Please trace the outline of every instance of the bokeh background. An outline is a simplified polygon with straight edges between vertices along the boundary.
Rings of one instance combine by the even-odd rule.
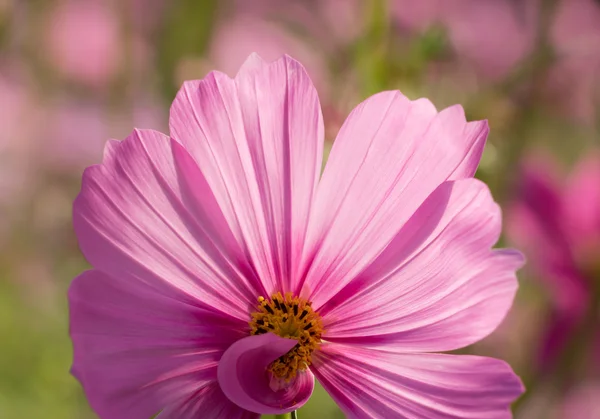
[[[71,204],[78,190],[83,168],[100,161],[103,144],[109,138],[123,139],[135,126],[167,131],[168,107],[183,80],[201,78],[213,68],[233,76],[248,54],[254,51],[271,61],[286,53],[302,61],[318,88],[324,112],[328,150],[348,111],[369,95],[384,89],[399,89],[410,98],[429,97],[439,109],[458,102],[464,106],[469,119],[489,119],[492,132],[477,176],[487,182],[504,211],[505,230],[500,244],[517,246],[526,252],[529,262],[520,274],[520,289],[511,313],[494,335],[460,352],[495,356],[509,361],[529,390],[515,405],[516,418],[587,419],[600,417],[600,0],[323,0],[319,1],[243,0],[235,1],[157,0],[0,0],[0,419],[94,419],[77,381],[69,375],[72,352],[68,332],[66,291],[72,278],[88,266],[80,254],[71,226]],[[299,416],[306,418],[340,418],[344,417],[323,391],[319,389]]]

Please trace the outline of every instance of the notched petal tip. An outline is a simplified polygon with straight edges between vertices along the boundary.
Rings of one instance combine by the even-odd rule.
[[[282,338],[270,333],[251,336],[239,340],[227,349],[219,362],[218,369],[218,381],[224,394],[234,403],[240,407],[252,412],[263,414],[282,414],[296,410],[304,404],[311,396],[314,386],[314,376],[308,371],[300,374],[286,386],[281,386],[280,382],[275,385],[267,370],[270,363],[290,350],[297,344],[296,340]]]
[[[247,74],[262,70],[266,66],[270,64],[262,58],[257,52],[252,52],[244,62],[238,71],[236,75],[236,79],[241,77]]]
[[[269,66],[274,65],[284,60],[288,66],[300,68],[305,71],[306,71],[303,65],[297,60],[287,54],[282,55],[279,59],[271,62],[265,60],[257,53],[253,51],[246,59],[239,69],[234,79],[239,79],[247,76],[251,76],[258,72],[262,71]],[[198,87],[198,84],[204,81],[216,78],[224,78],[231,79],[231,77],[225,73],[217,70],[214,70],[207,73],[203,79],[189,80],[184,81],[180,90],[184,90],[190,88],[195,91]]]
[[[286,53],[279,58],[271,62],[264,60],[259,54],[255,53],[250,54],[240,68],[234,79],[238,80],[248,76],[254,76],[258,73],[270,67],[282,65],[292,71],[300,71],[306,74],[306,77],[310,78],[306,69],[302,63]]]
[[[121,143],[122,142],[116,139],[109,139],[105,144],[103,152],[103,162],[113,158],[117,151]]]

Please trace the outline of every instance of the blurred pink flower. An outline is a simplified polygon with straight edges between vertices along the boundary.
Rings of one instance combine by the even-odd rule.
[[[542,2],[538,0],[455,0],[451,1],[433,0],[393,0],[391,6],[392,16],[400,27],[412,31],[422,32],[437,24],[446,28],[450,44],[460,59],[470,64],[482,75],[494,81],[506,77],[533,52],[537,35]],[[550,27],[550,42],[558,61],[550,68],[547,93],[557,107],[585,121],[592,121],[596,118],[600,101],[600,83],[597,75],[600,71],[600,4],[594,0],[560,0],[554,12],[554,17]]]
[[[0,199],[0,205],[9,203],[14,206],[17,195],[25,191],[31,175],[31,168],[35,165],[32,159],[34,146],[33,139],[39,127],[39,110],[33,95],[27,85],[12,77],[6,77],[0,74]]]
[[[100,160],[105,142],[110,138],[109,132],[111,124],[107,111],[99,104],[95,102],[70,102],[66,102],[53,104],[49,110],[48,117],[49,121],[47,136],[43,141],[44,149],[43,157],[53,166],[62,169],[71,170],[78,167],[86,166]]]
[[[459,55],[475,65],[483,75],[491,79],[498,80],[508,76],[533,50],[536,33],[538,6],[536,1],[526,0],[519,1],[505,0],[458,0],[451,2],[446,2],[448,9],[444,16],[444,21],[447,26],[451,43]]]
[[[319,24],[320,29],[327,28],[328,32],[323,34],[323,41],[332,40],[338,45],[347,43],[356,39],[364,32],[366,24],[366,12],[365,7],[369,5],[357,0],[326,0],[318,2],[318,7],[319,13],[322,17],[322,21]],[[314,20],[310,20],[314,25]]]
[[[10,79],[0,75],[0,119],[1,117],[0,144],[1,147],[6,147],[12,142],[16,143],[22,134],[21,129],[27,127],[24,123],[24,116],[27,110],[26,107],[28,100],[26,93],[19,84]]]
[[[359,0],[325,0],[317,1],[291,0],[284,2],[277,0],[257,0],[250,2],[243,0],[233,1],[236,14],[250,15],[257,19],[277,24],[291,34],[296,32],[315,48],[322,51],[328,51],[334,52],[342,48],[362,34],[365,28],[366,18],[370,5]]]
[[[391,0],[390,5],[390,11],[395,22],[403,29],[421,32],[426,30],[437,24],[442,24],[444,13],[446,9],[444,0],[423,0],[419,1],[409,0]]]
[[[439,112],[427,99],[411,101],[397,91],[378,93],[357,106],[341,128],[321,178],[320,174],[324,131],[318,95],[302,65],[287,56],[270,65],[252,55],[233,80],[218,71],[183,85],[171,108],[170,137],[155,131],[136,130],[123,142],[112,141],[106,144],[103,163],[87,169],[73,209],[74,227],[83,253],[94,268],[77,277],[69,290],[71,333],[74,344],[73,373],[82,383],[92,407],[103,419],[146,418],[162,410],[161,418],[258,418],[260,413],[283,413],[299,408],[311,395],[315,376],[348,416],[359,418],[382,417],[475,418],[509,417],[511,402],[524,390],[507,363],[490,358],[429,353],[456,349],[475,342],[493,331],[509,310],[517,287],[515,272],[523,262],[519,251],[492,248],[501,231],[500,210],[483,183],[473,178],[489,131],[486,121],[467,122],[460,105]]]
[[[131,19],[135,27],[142,32],[151,32],[159,25],[161,21],[168,13],[168,9],[173,3],[166,0],[126,0],[129,6],[128,15]]]
[[[111,110],[100,102],[92,101],[79,101],[67,100],[54,103],[48,110],[48,119],[43,146],[44,153],[42,157],[55,169],[70,171],[89,165],[101,160],[104,145],[109,138],[124,138],[130,130],[131,126],[154,129],[161,129],[165,127],[163,108],[154,100],[142,100],[127,109]]]
[[[523,166],[517,196],[508,213],[508,234],[510,239],[525,250],[531,268],[547,289],[552,300],[553,310],[543,346],[541,360],[544,365],[553,361],[587,312],[591,296],[593,275],[598,273],[598,255],[600,251],[600,154],[594,152],[581,161],[564,184],[558,180],[560,172],[550,159],[538,155],[529,158]]]
[[[554,102],[563,110],[583,121],[593,122],[598,116],[600,101],[600,48],[600,3],[593,0],[561,0],[558,5],[551,32],[551,38],[555,51],[557,62],[550,73],[549,90],[561,99]]]
[[[393,0],[391,13],[400,26],[412,30],[423,31],[435,24],[445,27],[448,32],[449,41],[459,58],[473,65],[480,75],[496,80],[505,77],[532,52],[536,33],[536,25],[537,1],[533,0],[518,2],[507,0],[456,0],[452,1],[432,0]]]
[[[598,382],[581,383],[579,386],[569,392],[562,406],[560,419],[570,419],[574,418],[579,419],[595,419],[600,418],[600,383]]]
[[[68,0],[59,3],[49,16],[46,38],[49,60],[66,78],[95,87],[102,87],[115,76],[121,65],[122,56],[118,17],[112,10],[109,2],[97,0]]]

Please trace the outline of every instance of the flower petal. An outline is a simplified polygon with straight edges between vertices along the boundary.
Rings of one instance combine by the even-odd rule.
[[[220,419],[224,418],[231,419],[259,419],[260,415],[243,409],[231,402],[223,393],[217,383],[212,383],[202,388],[188,397],[188,398],[175,405],[169,407],[161,412],[157,419]]]
[[[267,369],[270,363],[291,350],[298,342],[293,339],[286,339],[270,333],[244,337],[233,344],[225,353],[219,362],[218,371],[218,379],[222,390],[229,399],[240,407],[253,412],[264,414],[280,414],[290,412],[299,408],[310,398],[314,387],[314,377],[309,371],[299,373],[290,383],[288,388],[273,390]]]
[[[86,271],[73,281],[69,291],[70,315],[70,331],[74,349],[73,373],[81,382],[91,406],[100,417],[115,419],[148,418],[171,404],[190,396],[206,385],[217,380],[217,363],[226,348],[246,333],[244,322],[232,321],[230,317],[219,316],[189,302],[179,301],[139,282],[116,279],[99,271]]]
[[[556,257],[566,257],[569,253],[569,245],[566,240],[565,229],[565,223],[560,193],[560,184],[555,174],[560,171],[551,159],[536,155],[528,158],[520,168],[518,187],[516,191],[515,203],[517,212],[528,212],[513,220],[512,213],[507,222],[508,232],[519,245],[527,248],[529,254],[536,258],[538,251],[543,253],[542,259],[549,257],[548,252],[553,252],[552,259]]]
[[[586,300],[583,300],[577,310],[573,309],[567,311],[555,310],[547,316],[546,323],[543,327],[539,350],[536,357],[536,361],[543,371],[549,371],[554,366],[567,345],[573,340],[573,336],[582,323],[588,305]]]
[[[370,349],[362,349],[331,344],[322,346],[322,350],[315,352],[313,370],[316,377],[349,418],[431,418],[490,419],[511,418],[510,405],[523,391],[521,382],[504,361],[484,357],[437,354],[402,354]]]
[[[393,344],[395,348],[412,352],[453,350],[480,340],[495,329],[505,316],[511,305],[517,288],[515,272],[524,262],[520,253],[513,250],[490,250],[491,246],[499,239],[501,221],[500,210],[483,183],[473,178],[444,183],[426,200],[387,247],[369,267],[355,278],[320,310],[326,332],[325,339],[332,341],[376,345]]]
[[[450,107],[438,113],[429,100],[421,99],[411,102],[398,91],[377,94],[360,104],[346,120],[334,144],[313,205],[304,256],[304,269],[309,269],[303,290],[318,308],[375,258],[433,190],[445,180],[470,177],[475,173],[488,131],[487,121],[467,123],[461,106]]]
[[[596,151],[585,157],[577,166],[569,180],[565,196],[565,209],[569,231],[572,240],[581,251],[595,252],[600,244],[600,152]],[[593,255],[584,255],[591,257]]]
[[[173,137],[183,144],[201,168],[236,238],[250,257],[269,294],[276,289],[284,291],[290,289],[302,250],[308,217],[321,167],[323,144],[323,124],[318,97],[313,85],[301,64],[287,56],[271,64],[261,63],[259,56],[252,56],[234,80],[219,72],[212,72],[205,79],[184,83],[172,106],[170,126]]]
[[[587,288],[585,277],[582,273],[573,252],[573,247],[569,240],[571,236],[578,236],[575,232],[573,220],[577,218],[576,211],[565,213],[565,206],[571,206],[570,197],[565,200],[561,193],[561,186],[556,174],[561,172],[553,160],[541,153],[528,157],[522,166],[519,181],[519,187],[513,201],[508,209],[506,231],[507,235],[511,242],[523,250],[527,255],[529,262],[528,267],[543,284],[560,311],[579,311],[589,292]],[[578,206],[585,211],[585,205],[580,202]]]
[[[179,299],[192,300],[206,308],[247,322],[249,308],[255,305],[255,296],[262,292],[261,284],[254,276],[225,221],[208,185],[194,162],[181,146],[158,132],[142,130],[136,131],[121,143],[109,143],[103,164],[88,168],[84,174],[81,191],[74,204],[73,214],[75,230],[83,253],[94,267],[119,280],[137,282]]]

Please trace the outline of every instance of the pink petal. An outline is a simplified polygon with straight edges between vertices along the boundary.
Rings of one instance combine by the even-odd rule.
[[[136,282],[176,298],[190,300],[206,309],[247,322],[249,308],[255,305],[256,295],[264,292],[259,281],[254,277],[229,229],[205,179],[191,158],[181,146],[158,132],[141,130],[137,131],[121,143],[109,143],[103,164],[88,168],[84,174],[81,191],[74,204],[74,225],[81,249],[88,260],[94,267],[119,280]]]
[[[442,351],[456,349],[478,341],[494,330],[505,316],[511,305],[517,288],[515,272],[524,262],[519,252],[507,249],[491,251],[491,246],[499,239],[501,220],[500,210],[483,183],[472,178],[444,183],[434,191],[375,261],[320,310],[326,331],[325,338],[330,341],[374,345],[391,345],[404,351]]]
[[[489,127],[485,121],[466,123],[462,107],[455,106],[438,113],[429,101],[422,99],[412,102],[396,91],[377,94],[359,105],[346,120],[335,142],[321,181],[311,215],[304,261],[307,272],[304,292],[308,293],[317,308],[329,299],[377,256],[430,193],[444,180],[471,177],[475,172]]]
[[[574,205],[562,191],[561,185],[556,175],[560,170],[556,167],[551,158],[537,154],[526,159],[521,170],[519,185],[513,203],[509,206],[507,214],[507,235],[511,242],[521,248],[528,255],[529,267],[543,283],[561,310],[577,310],[587,295],[585,280],[579,271],[573,252],[573,244],[569,241],[571,237],[576,244],[581,236],[575,232],[573,220],[578,218]],[[566,210],[570,205],[572,209]]]
[[[582,159],[578,164],[568,183],[564,198],[565,212],[572,242],[583,251],[597,251],[600,246],[600,152],[595,151]]]
[[[431,418],[490,419],[511,418],[510,404],[524,391],[520,381],[505,362],[491,358],[437,354],[402,354],[371,349],[362,349],[331,344],[322,346],[322,350],[315,353],[313,370],[318,380],[338,404],[349,418]]]
[[[74,349],[73,373],[81,382],[91,406],[100,417],[115,419],[148,418],[170,405],[192,397],[205,386],[217,381],[217,363],[228,346],[247,333],[245,323],[221,316],[217,316],[189,301],[179,301],[138,281],[113,278],[99,271],[93,270],[85,272],[74,280],[69,291],[70,315],[70,331]]]
[[[260,335],[248,336],[234,343],[225,353],[219,362],[218,373],[219,384],[227,397],[239,406],[250,411],[263,414],[280,414],[290,412],[299,408],[310,398],[314,387],[314,379],[310,371],[301,372],[289,383],[289,387],[277,390],[273,389],[267,368],[269,364],[288,352],[297,344],[296,340],[282,338],[273,334],[268,333]]]
[[[539,365],[538,366],[546,370],[551,370],[556,364],[558,357],[562,354],[566,347],[573,339],[574,334],[580,326],[588,309],[588,302],[582,299],[581,304],[577,307],[567,311],[556,310],[546,317],[547,325],[543,328],[539,351],[536,357],[536,361]]]
[[[243,409],[234,404],[225,396],[217,383],[213,383],[202,388],[183,401],[162,411],[156,419],[224,419],[259,419],[260,415]]]
[[[268,293],[276,289],[287,291],[293,281],[304,240],[308,216],[320,170],[323,145],[323,125],[319,102],[315,89],[301,64],[286,56],[271,64],[257,65],[258,57],[254,55],[233,80],[221,73],[212,72],[205,79],[184,83],[172,106],[170,123],[172,134],[190,153],[201,168],[236,238],[250,258]]]
[[[548,230],[543,224],[543,215],[536,212],[526,202],[517,202],[509,207],[507,222],[507,235],[511,242],[524,251],[528,259],[528,267],[552,299],[552,303],[562,311],[579,311],[589,295],[589,291],[586,279],[573,259],[572,250],[568,245],[565,236],[548,235],[550,232],[557,229]],[[567,221],[562,217],[561,222]]]
[[[554,244],[560,246],[559,252],[564,254],[568,253],[564,227],[563,208],[561,194],[561,184],[556,175],[559,170],[551,158],[541,155],[528,157],[522,166],[515,198],[531,211],[533,216],[537,218],[536,222],[546,235],[544,242],[548,240]],[[544,243],[530,243],[536,246],[544,246]],[[519,226],[519,228],[526,228],[526,226]]]

